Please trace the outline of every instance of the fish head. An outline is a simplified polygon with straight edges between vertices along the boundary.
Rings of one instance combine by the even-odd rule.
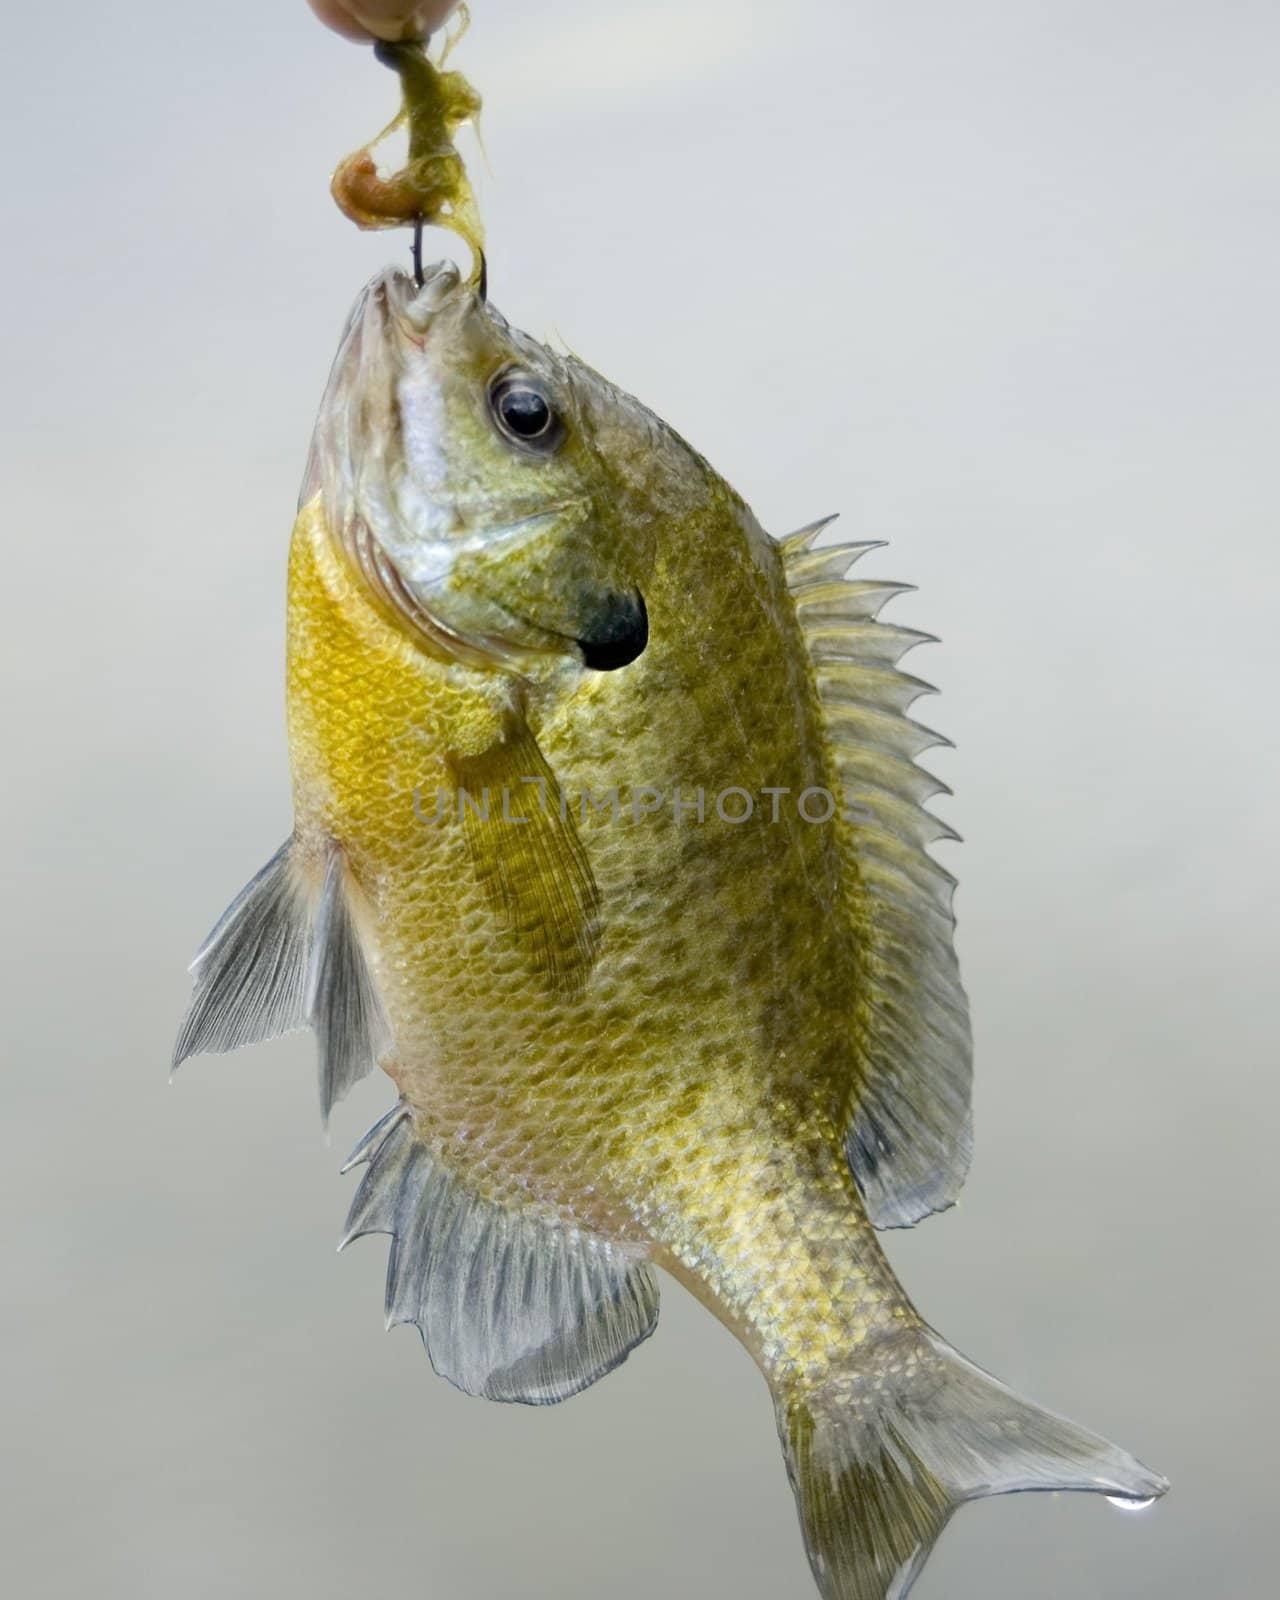
[[[322,493],[330,527],[374,589],[453,655],[537,678],[572,668],[602,671],[626,666],[644,651],[650,634],[645,584],[659,558],[664,526],[703,491],[692,452],[642,407],[582,364],[513,329],[452,266],[431,268],[421,285],[399,269],[385,270],[366,288],[352,314],[322,406],[303,498]]]

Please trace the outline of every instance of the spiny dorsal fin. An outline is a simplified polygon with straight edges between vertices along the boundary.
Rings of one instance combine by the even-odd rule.
[[[825,716],[831,757],[847,802],[840,822],[860,980],[857,1004],[859,1071],[846,1099],[846,1150],[870,1219],[877,1227],[907,1226],[954,1202],[967,1172],[971,1148],[971,1044],[967,1005],[954,950],[953,877],[927,853],[930,843],[959,836],[924,807],[930,797],[950,790],[916,763],[923,750],[950,742],[907,716],[908,707],[932,686],[899,670],[901,656],[932,636],[878,622],[879,609],[908,585],[843,580],[842,574],[880,542],[813,548],[829,517],[780,542],[781,555]]]
[[[620,1364],[657,1324],[658,1286],[650,1268],[608,1241],[574,1230],[553,1217],[485,1198],[435,1156],[418,1137],[408,1108],[401,1103],[370,1130],[343,1170],[365,1161],[369,1164],[352,1204],[340,1249],[356,1237],[379,1232],[392,1235],[386,1294],[387,1326],[408,1322],[418,1326],[434,1370],[468,1394],[528,1404],[552,1404],[577,1393]]]
[[[321,1109],[326,1123],[334,1102],[372,1069],[387,1037],[386,1021],[369,971],[349,901],[351,892],[343,853],[335,845],[330,848],[324,880],[318,894],[312,877],[298,863],[294,842],[291,838],[238,895],[205,941],[192,964],[193,994],[174,1050],[173,1067],[195,1054],[227,1052],[310,1025],[318,1035]]]

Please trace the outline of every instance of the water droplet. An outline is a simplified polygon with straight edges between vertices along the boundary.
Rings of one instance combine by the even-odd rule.
[[[1156,1497],[1139,1498],[1122,1496],[1108,1496],[1106,1498],[1109,1504],[1126,1511],[1140,1511],[1154,1504]]]

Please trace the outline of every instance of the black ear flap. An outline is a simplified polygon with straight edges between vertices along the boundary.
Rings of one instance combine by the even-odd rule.
[[[630,594],[609,594],[602,599],[589,630],[577,640],[586,667],[598,671],[612,671],[626,666],[639,657],[647,646],[649,634],[647,610],[642,594],[637,591]]]

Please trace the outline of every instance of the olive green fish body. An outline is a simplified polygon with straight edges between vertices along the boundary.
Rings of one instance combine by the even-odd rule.
[[[906,1225],[954,1201],[969,1158],[970,1033],[952,940],[951,879],[927,848],[949,832],[924,806],[941,787],[915,761],[936,738],[906,714],[923,686],[897,665],[920,636],[876,619],[897,586],[843,576],[866,547],[824,548],[818,524],[777,543],[709,465],[657,418],[588,369],[511,329],[457,273],[439,268],[420,287],[391,272],[370,284],[349,322],[320,413],[290,559],[288,700],[296,830],[202,947],[177,1059],[311,1025],[318,1037],[322,1110],[377,1065],[393,1078],[400,1100],[352,1157],[364,1169],[346,1234],[390,1233],[387,1316],[418,1326],[435,1367],[469,1393],[538,1404],[560,1400],[597,1380],[654,1330],[660,1266],[682,1281],[742,1340],[769,1380],[814,1577],[831,1600],[903,1596],[952,1510],[969,1497],[1029,1488],[1090,1488],[1136,1503],[1166,1486],[1125,1452],[1017,1397],[955,1352],[920,1320],[878,1249],[875,1226]]]
[[[462,688],[458,668],[407,648],[401,632],[353,595],[318,505],[301,518],[295,552],[291,699],[295,749],[346,739],[353,706],[372,692],[415,731],[361,741],[348,794],[311,775],[333,769],[320,750],[298,758],[299,816],[344,847],[371,908],[370,931],[396,1042],[393,1073],[423,1132],[492,1193],[531,1196],[577,1222],[641,1244],[700,1290],[776,1370],[814,1370],[871,1304],[904,1315],[858,1202],[836,1121],[851,1065],[852,931],[839,896],[840,856],[832,827],[800,817],[798,797],[817,818],[835,790],[818,707],[776,549],[723,486],[714,482],[707,502],[650,573],[646,597],[655,622],[645,654],[623,673],[586,678],[539,708],[529,725],[563,792],[599,890],[600,949],[579,992],[555,994],[476,880],[446,753],[500,736],[506,707],[483,674]],[[490,792],[493,831],[514,835],[538,812],[541,790],[512,768],[508,809]],[[354,598],[357,620],[349,650],[334,652],[327,632],[314,648],[311,618],[328,606],[337,629]],[[722,556],[712,582],[698,568],[712,541]],[[731,675],[719,671],[721,638],[734,638]],[[329,806],[309,802],[309,786],[329,790]],[[781,1238],[790,1272],[771,1252]]]

